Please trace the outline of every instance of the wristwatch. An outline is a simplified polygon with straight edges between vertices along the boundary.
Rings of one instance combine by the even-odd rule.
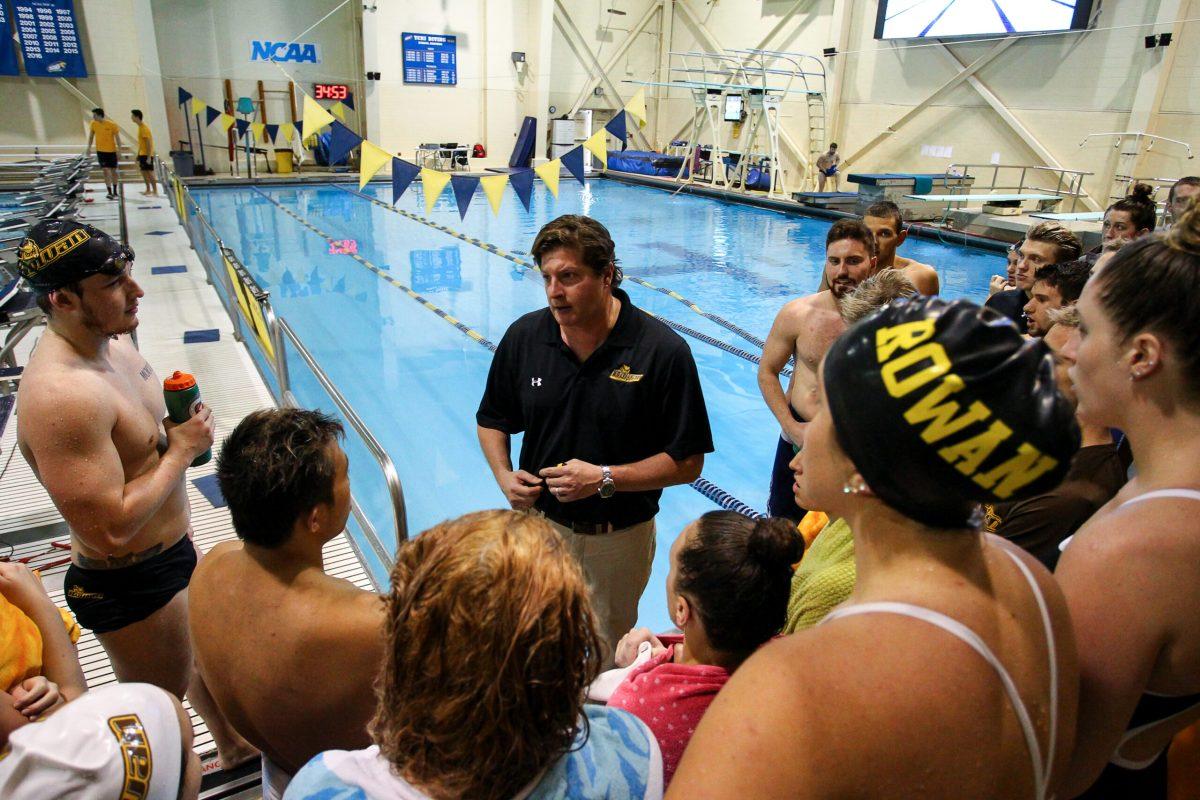
[[[602,481],[599,490],[600,497],[606,499],[611,497],[616,493],[616,488],[612,476],[611,468],[608,466],[601,466],[602,474]]]

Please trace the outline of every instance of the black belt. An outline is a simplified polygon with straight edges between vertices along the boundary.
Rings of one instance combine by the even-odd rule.
[[[611,522],[592,522],[571,520],[546,511],[540,511],[546,518],[555,523],[569,529],[574,533],[581,535],[598,535],[610,533],[614,531],[640,524],[640,522],[632,522],[625,524],[619,524]]]

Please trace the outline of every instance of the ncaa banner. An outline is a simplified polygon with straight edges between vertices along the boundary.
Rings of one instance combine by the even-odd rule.
[[[72,0],[13,0],[13,22],[19,37],[27,75],[35,77],[88,77],[83,59]]]

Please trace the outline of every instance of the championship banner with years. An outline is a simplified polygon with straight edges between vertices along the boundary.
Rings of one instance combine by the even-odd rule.
[[[72,0],[13,0],[13,23],[19,36],[26,73],[33,77],[87,77]]]
[[[13,39],[11,23],[5,3],[0,0],[0,75],[18,75],[19,73],[15,47]]]

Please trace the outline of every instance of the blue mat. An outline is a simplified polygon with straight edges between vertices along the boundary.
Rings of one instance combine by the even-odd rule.
[[[154,267],[151,268],[151,274],[154,275],[169,274],[182,273],[187,271],[186,265],[179,264],[181,265],[169,265]]]
[[[183,339],[184,343],[202,343],[219,341],[220,336],[219,329],[201,329],[197,330],[185,331]]]
[[[196,479],[192,479],[192,483],[210,503],[215,508],[222,508],[228,505],[221,491],[218,482],[217,474],[211,474]]]

